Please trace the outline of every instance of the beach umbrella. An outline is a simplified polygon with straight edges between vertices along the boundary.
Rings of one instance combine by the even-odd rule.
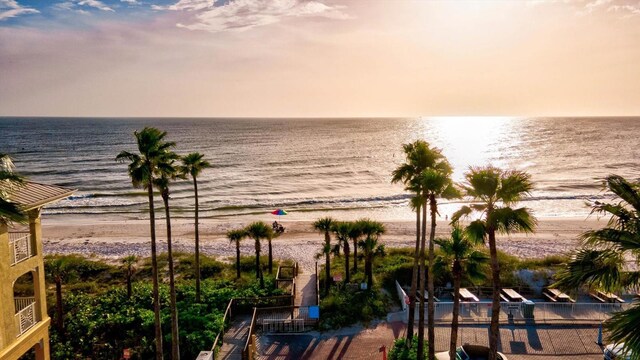
[[[282,209],[277,209],[271,212],[272,215],[277,215],[279,220],[282,215],[286,215],[288,214],[287,211],[286,211]]]

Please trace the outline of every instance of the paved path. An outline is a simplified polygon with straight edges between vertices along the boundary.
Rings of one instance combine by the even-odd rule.
[[[296,278],[296,291],[295,306],[307,306],[316,305],[317,300],[316,289],[316,274],[299,274]]]
[[[360,359],[373,360],[382,358],[378,350],[383,344],[389,349],[396,338],[404,335],[405,324],[397,323],[381,323],[370,329],[349,329],[331,333],[308,333],[297,335],[264,335],[259,338],[260,359]],[[564,359],[602,359],[602,352],[595,342],[598,332],[597,327],[585,326],[501,326],[500,351],[506,354],[510,360],[533,360],[554,359],[560,357]],[[488,326],[462,326],[459,335],[459,344],[469,343],[488,344]],[[450,326],[436,326],[436,351],[446,351],[448,347]]]
[[[242,358],[242,351],[246,343],[250,325],[251,323],[252,315],[239,315],[234,318],[229,328],[224,334],[223,341],[220,351],[216,359],[239,360]]]

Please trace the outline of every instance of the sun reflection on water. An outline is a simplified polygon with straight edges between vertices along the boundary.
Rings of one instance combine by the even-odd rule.
[[[422,119],[418,137],[425,140],[442,149],[443,153],[454,168],[454,181],[461,181],[469,166],[482,166],[490,164],[500,167],[515,166],[507,163],[507,159],[512,160],[518,157],[521,141],[518,132],[513,131],[519,119],[510,117],[430,117]]]

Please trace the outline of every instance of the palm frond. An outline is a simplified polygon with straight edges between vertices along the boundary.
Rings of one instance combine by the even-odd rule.
[[[467,217],[471,214],[473,213],[473,209],[470,207],[465,205],[461,207],[458,211],[454,212],[451,217],[451,223],[453,224],[458,223],[460,219]]]
[[[486,239],[487,235],[486,228],[486,222],[480,219],[478,219],[471,222],[464,230],[466,235],[469,239],[477,244],[484,243]]]
[[[620,344],[624,343],[623,351],[627,351],[630,350],[629,359],[636,360],[640,360],[640,331],[638,331],[638,324],[640,324],[640,303],[635,303],[628,309],[614,313],[612,317],[604,323],[608,335],[608,339],[614,343]]]
[[[535,225],[536,227],[537,222],[536,218],[532,215],[529,209],[525,208],[512,209],[509,207],[495,208],[487,218],[487,223],[493,226],[497,231],[505,233],[520,232],[528,233],[533,232]]]
[[[497,198],[507,205],[509,205],[521,200],[525,196],[529,195],[533,188],[533,184],[531,180],[531,175],[522,171],[511,170],[502,173],[500,180],[500,185],[497,191]]]
[[[640,250],[640,233],[630,231],[611,228],[604,228],[600,229],[587,231],[581,234],[581,238],[587,245],[598,246],[612,246],[624,251],[628,250],[633,251]]]
[[[22,210],[18,204],[11,202],[0,197],[0,221],[7,223],[11,223],[13,222],[22,224],[26,223],[28,219],[26,214]]]
[[[602,288],[608,291],[619,288],[622,282],[622,269],[624,265],[624,258],[620,253],[609,249],[603,250],[585,249],[581,249],[576,251],[571,260],[556,275],[556,283],[552,286],[567,290],[574,290],[584,285],[591,287]]]
[[[640,212],[640,192],[638,191],[637,184],[633,184],[628,181],[622,177],[617,175],[611,175],[606,178],[606,187],[624,201],[635,209],[635,211]]]

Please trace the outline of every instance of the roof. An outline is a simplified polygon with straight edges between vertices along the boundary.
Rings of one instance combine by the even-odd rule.
[[[24,211],[35,209],[71,196],[76,190],[53,185],[43,184],[30,181],[25,181],[23,185],[14,188],[7,193],[9,193],[8,200],[18,204]]]

